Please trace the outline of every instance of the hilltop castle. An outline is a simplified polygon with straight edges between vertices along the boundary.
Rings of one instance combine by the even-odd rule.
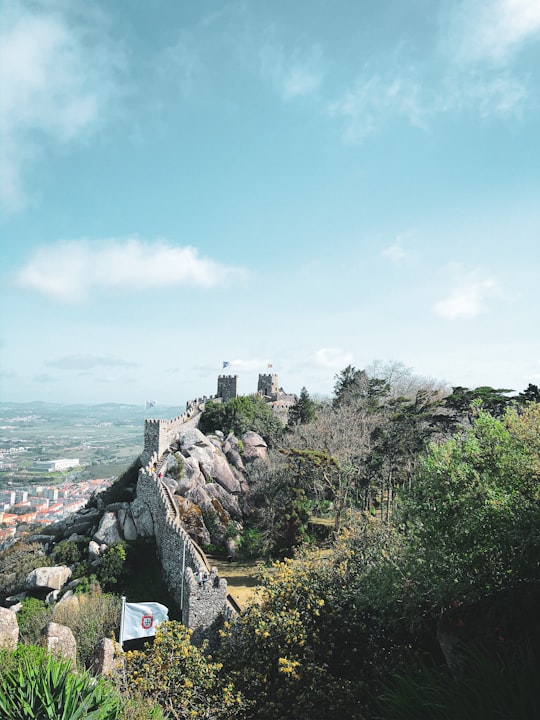
[[[278,374],[258,374],[257,394],[262,397],[276,415],[278,415],[283,422],[287,421],[289,408],[298,400],[297,395],[286,393],[279,385]],[[238,375],[218,375],[217,395],[212,399],[225,403],[238,396]]]

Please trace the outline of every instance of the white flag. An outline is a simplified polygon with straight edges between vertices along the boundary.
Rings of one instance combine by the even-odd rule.
[[[145,403],[145,408],[148,409],[157,406],[157,401],[153,400],[147,400]]]
[[[145,603],[124,603],[123,608],[123,620],[121,624],[121,631],[120,644],[126,640],[154,636],[156,631],[156,627],[162,622],[168,621],[168,608],[160,603],[154,602],[149,602]]]

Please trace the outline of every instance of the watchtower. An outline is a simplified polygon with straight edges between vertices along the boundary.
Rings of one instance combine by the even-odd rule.
[[[279,389],[278,374],[259,374],[258,381],[257,392],[264,396],[271,397],[277,396]]]
[[[237,387],[238,375],[218,375],[217,393],[217,397],[222,398],[222,402],[225,403],[232,399],[236,398],[238,396]]]

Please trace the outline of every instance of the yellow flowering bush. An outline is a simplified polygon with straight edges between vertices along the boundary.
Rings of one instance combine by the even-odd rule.
[[[205,648],[199,648],[191,644],[191,631],[174,621],[161,624],[157,630],[154,642],[147,650],[126,652],[125,692],[128,696],[143,698],[156,703],[163,709],[166,717],[176,720],[240,720],[245,717],[245,702],[243,697],[224,676],[221,665],[205,655]]]

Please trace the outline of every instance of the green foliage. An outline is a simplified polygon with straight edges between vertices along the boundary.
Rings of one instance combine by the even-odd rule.
[[[195,718],[211,718],[215,720],[226,720],[245,717],[245,700],[222,671],[222,665],[206,657],[204,648],[198,648],[191,644],[191,631],[179,623],[172,621],[159,625],[153,645],[146,650],[126,653],[125,693],[129,697],[135,698],[140,697],[159,704],[168,717],[180,720]]]
[[[2,670],[0,685],[0,717],[11,720],[27,720],[31,718],[42,720],[115,720],[120,717],[121,702],[119,696],[104,679],[96,679],[84,672],[73,673],[70,661],[57,659],[38,648],[21,646],[13,654],[1,650],[0,659]]]
[[[118,628],[121,609],[121,602],[118,596],[102,593],[98,586],[94,586],[93,591],[87,594],[77,594],[77,607],[70,604],[60,604],[55,607],[53,613],[53,620],[58,623],[70,627],[77,642],[77,658],[82,667],[89,667],[91,656],[96,643],[102,638],[114,636]]]
[[[304,386],[296,403],[290,407],[288,417],[288,426],[293,426],[310,423],[314,420],[316,411],[315,408],[315,404],[311,399],[307,390]]]
[[[266,555],[281,557],[291,554],[294,548],[307,539],[307,533],[309,522],[309,502],[304,489],[291,472],[283,458],[274,455],[270,462],[251,465],[249,471],[250,493],[246,504],[252,508],[251,513],[246,506],[246,527],[256,531],[261,543],[260,550]]]
[[[204,434],[220,430],[226,434],[231,433],[239,436],[248,431],[254,431],[261,435],[270,446],[275,446],[283,434],[283,427],[281,423],[261,397],[257,395],[243,396],[235,398],[224,404],[208,402],[200,418],[198,427]]]
[[[96,573],[99,581],[105,588],[109,588],[116,586],[124,571],[124,566],[126,559],[126,546],[122,541],[108,547],[101,557],[101,560]]]
[[[82,555],[77,543],[73,541],[64,540],[56,545],[52,554],[54,562],[58,564],[73,565],[81,560]]]
[[[22,602],[22,606],[17,615],[17,619],[19,626],[19,638],[21,643],[28,645],[39,644],[41,639],[41,631],[51,618],[52,614],[51,608],[47,607],[43,601],[29,597]]]
[[[540,665],[538,657],[530,646],[517,653],[508,661],[492,657],[480,649],[461,649],[461,667],[453,674],[445,667],[435,666],[431,663],[423,662],[418,669],[410,669],[397,674],[390,686],[381,696],[378,718],[382,720],[473,720],[499,718],[503,720],[530,720],[539,716],[540,703],[538,685],[540,674]]]
[[[411,557],[417,565],[431,603],[444,606],[455,600],[474,600],[525,581],[540,582],[540,511],[537,487],[538,462],[520,439],[511,433],[505,423],[481,411],[472,428],[441,446],[433,447],[421,464],[410,489],[403,494],[400,517],[405,524],[412,543]],[[536,434],[540,429],[539,417],[532,419],[536,424]]]
[[[326,720],[333,717],[364,718],[366,706],[373,691],[374,680],[392,666],[392,653],[398,654],[385,637],[385,623],[376,617],[377,603],[386,590],[382,586],[372,598],[366,599],[362,586],[365,574],[392,546],[394,539],[389,530],[378,524],[360,523],[361,529],[344,535],[334,549],[334,554],[324,556],[314,551],[306,552],[294,560],[288,559],[263,572],[260,599],[224,628],[221,656],[231,678],[253,705],[250,717],[259,720],[309,718],[313,720]],[[368,620],[368,607],[374,611]],[[392,645],[399,645],[393,638]]]
[[[43,546],[39,543],[27,543],[23,541],[18,541],[0,554],[0,600],[19,590],[24,584],[25,579],[29,572],[38,567],[49,566],[53,564],[52,558],[44,554]]]

